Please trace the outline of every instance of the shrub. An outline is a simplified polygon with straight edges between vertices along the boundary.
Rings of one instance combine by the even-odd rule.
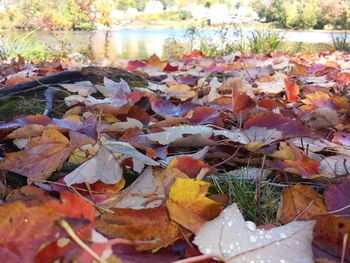
[[[335,50],[346,51],[350,52],[350,38],[348,33],[347,30],[344,30],[341,34],[340,36],[335,36],[333,32],[331,34],[332,41],[333,45],[333,47]]]
[[[284,38],[284,34],[281,34],[277,32],[274,32],[270,30],[265,28],[266,29],[257,30],[253,31],[250,36],[247,37],[248,47],[250,53],[256,53],[269,54],[278,49]]]

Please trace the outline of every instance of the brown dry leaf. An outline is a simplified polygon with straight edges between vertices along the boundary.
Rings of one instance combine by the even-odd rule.
[[[301,185],[297,185],[290,188],[286,188],[282,193],[281,199],[282,199],[281,206],[280,204],[277,219],[284,224],[289,222],[297,217],[297,220],[311,220],[314,216],[326,214],[328,212],[322,199],[315,190],[307,186]]]
[[[153,240],[156,242],[142,245],[136,245],[136,250],[152,250],[167,246],[175,242],[181,236],[178,225],[169,219],[167,208],[163,206],[153,208],[138,209],[118,208],[111,208],[116,214],[102,214],[95,222],[94,227],[100,232],[110,237],[120,238],[124,238],[132,240]]]
[[[73,149],[70,145],[68,139],[58,131],[54,129],[48,129],[43,132],[42,136],[31,139],[26,146],[25,150],[13,153],[6,154],[5,159],[0,162],[0,168],[20,174],[32,179],[45,179],[65,161],[69,156]]]
[[[166,202],[171,219],[183,226],[192,232],[196,232],[203,223],[216,217],[222,209],[222,206],[218,203],[206,197],[210,183],[201,181],[197,181],[193,179],[188,179],[176,178],[176,179],[170,190],[169,198]]]
[[[316,130],[324,128],[334,127],[339,124],[339,119],[338,114],[335,110],[329,109],[331,108],[321,107],[323,108],[318,108],[313,110],[309,113],[306,114],[300,119],[311,128],[314,130]]]

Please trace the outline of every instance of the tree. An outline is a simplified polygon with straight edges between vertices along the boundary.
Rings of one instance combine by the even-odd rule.
[[[284,0],[273,0],[268,8],[267,7],[266,14],[266,22],[276,22],[281,26],[285,26],[285,22],[286,16],[284,5]]]
[[[303,9],[302,14],[302,28],[313,28],[317,23],[317,11],[318,7],[317,0],[309,0]]]
[[[299,16],[298,8],[298,4],[295,0],[293,3],[287,3],[285,7],[286,13],[286,27],[289,28],[293,28],[298,27],[299,23],[300,23]]]

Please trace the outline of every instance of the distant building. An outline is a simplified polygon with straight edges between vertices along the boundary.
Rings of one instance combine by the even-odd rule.
[[[217,4],[211,6],[208,11],[208,17],[210,20],[210,24],[212,25],[229,23],[230,21],[229,9],[228,9],[227,5],[223,4]]]
[[[164,5],[159,1],[148,1],[146,5],[144,11],[144,13],[155,14],[159,13],[163,13],[164,11]]]
[[[0,11],[3,11],[5,8],[5,0],[0,0]]]

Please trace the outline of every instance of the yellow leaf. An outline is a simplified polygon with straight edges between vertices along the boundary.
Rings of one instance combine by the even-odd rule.
[[[201,225],[207,221],[212,219],[219,215],[223,207],[218,203],[206,197],[210,183],[201,181],[197,181],[193,179],[188,179],[176,178],[176,179],[170,190],[169,198],[166,202],[171,219],[193,232],[196,232]]]

